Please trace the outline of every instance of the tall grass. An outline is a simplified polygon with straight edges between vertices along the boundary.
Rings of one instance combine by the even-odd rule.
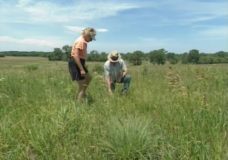
[[[89,69],[93,72],[93,80],[89,88],[89,94],[93,100],[89,103],[78,103],[73,100],[77,85],[71,81],[67,69],[67,64],[63,62],[49,62],[43,59],[31,61],[26,59],[12,62],[6,58],[0,60],[0,159],[22,160],[27,159],[58,159],[96,160],[107,159],[149,159],[168,160],[179,159],[184,160],[195,159],[224,160],[228,159],[228,86],[228,74],[227,65],[189,65],[159,66],[148,64],[141,66],[129,66],[129,70],[133,78],[129,94],[125,96],[120,95],[121,86],[117,85],[117,91],[114,96],[109,97],[100,70],[102,64],[89,63]],[[36,69],[27,69],[34,65]]]
[[[157,135],[152,132],[156,132],[150,127],[152,125],[151,124],[147,119],[135,117],[129,117],[127,118],[112,118],[107,125],[107,132],[105,137],[106,138],[102,137],[101,142],[101,146],[103,151],[106,155],[107,160],[108,159],[158,159],[159,157],[158,147],[159,141],[161,137],[157,137]]]

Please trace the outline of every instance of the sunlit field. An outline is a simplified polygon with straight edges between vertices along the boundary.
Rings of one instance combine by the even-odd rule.
[[[0,160],[7,160],[92,160],[191,160],[228,160],[228,65],[184,65],[180,64],[174,65],[155,65],[144,62],[141,66],[128,65],[129,71],[132,77],[132,82],[129,93],[124,96],[120,96],[121,85],[117,85],[117,90],[113,96],[109,96],[102,75],[102,63],[88,63],[88,67],[93,77],[91,84],[88,89],[88,99],[83,103],[75,102],[75,95],[77,87],[76,82],[71,81],[66,62],[51,62],[44,58],[4,57],[0,59]]]

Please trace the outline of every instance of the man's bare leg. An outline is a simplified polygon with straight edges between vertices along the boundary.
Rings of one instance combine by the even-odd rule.
[[[78,84],[79,88],[77,96],[77,100],[81,101],[85,98],[86,94],[86,89],[87,89],[89,84],[91,81],[92,77],[88,74],[86,75],[84,80],[78,81]]]

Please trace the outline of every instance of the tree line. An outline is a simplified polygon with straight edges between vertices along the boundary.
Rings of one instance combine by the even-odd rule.
[[[166,51],[168,50],[162,49],[157,49],[159,50],[154,50],[146,53],[142,51],[138,50],[133,52],[123,53],[121,53],[121,55],[124,59],[128,61],[134,65],[141,65],[143,61],[148,61],[154,64],[157,64],[162,65],[166,63],[175,64],[179,63],[188,64],[209,64],[224,63],[228,63],[228,52],[223,51],[219,51],[214,53],[203,53],[196,49],[193,49],[187,52],[180,54]],[[65,45],[61,48],[54,48],[53,52],[26,52],[14,51],[0,52],[0,57],[9,56],[33,56],[46,57],[51,61],[61,60],[66,61],[70,56],[71,50],[71,46],[67,45]],[[104,52],[99,52],[95,50],[92,50],[88,55],[87,59],[88,61],[92,61],[103,62],[107,60],[107,57],[108,53]]]
[[[11,56],[27,56],[42,57],[49,57],[47,56],[53,52],[49,52],[35,51],[1,51],[0,53],[0,57]]]
[[[209,64],[224,63],[228,63],[228,52],[223,51],[219,51],[214,53],[203,53],[196,49],[193,49],[188,52],[187,52],[180,54],[166,51],[168,50],[162,49],[157,49],[159,50],[154,50],[146,53],[142,51],[138,50],[133,52],[123,53],[121,53],[121,55],[124,59],[128,61],[134,65],[141,65],[143,61],[148,61],[154,64],[157,64],[162,65],[166,63],[175,64],[179,63],[188,64]],[[71,50],[71,46],[67,45],[66,45],[61,48],[55,48],[53,52],[48,55],[49,60],[67,60],[70,56]],[[87,59],[89,61],[106,62],[108,53],[104,52],[99,52],[95,50],[93,50],[88,54]]]

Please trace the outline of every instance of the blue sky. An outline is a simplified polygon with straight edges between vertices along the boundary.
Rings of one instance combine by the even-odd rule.
[[[130,52],[135,50],[150,51],[156,49],[165,48],[167,51],[180,53],[188,51],[191,49],[198,49],[202,52],[214,52],[222,50],[228,51],[228,0],[142,0],[138,1],[134,0],[68,0],[0,0],[0,51],[14,50],[25,51],[52,51],[54,47],[61,47],[66,44],[72,45],[73,41],[79,36],[82,28],[89,26],[97,28],[97,40],[89,45],[89,50],[107,51],[118,50],[121,52]]]

